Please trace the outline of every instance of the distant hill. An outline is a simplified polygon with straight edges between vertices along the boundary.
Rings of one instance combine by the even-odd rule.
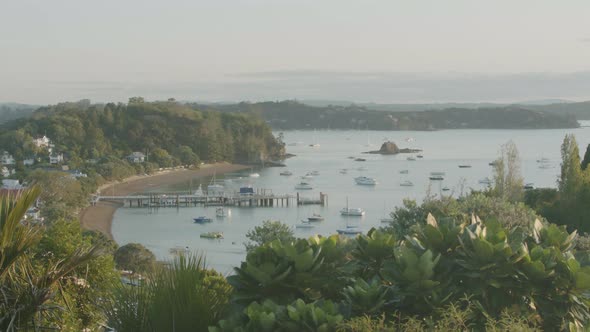
[[[243,112],[257,114],[267,121],[274,129],[309,129],[313,128],[336,129],[410,130],[427,130],[469,128],[494,129],[533,129],[556,128],[572,128],[580,126],[574,116],[527,109],[517,106],[509,106],[471,109],[465,108],[447,108],[442,110],[416,111],[387,111],[370,109],[360,105],[315,107],[294,101],[285,101],[281,102],[243,103],[227,105],[197,105],[202,109],[216,109],[227,112]]]
[[[545,105],[532,105],[524,106],[530,109],[547,112],[553,113],[573,115],[578,119],[583,120],[590,120],[590,101],[585,101],[583,102],[561,103]]]
[[[35,110],[39,108],[39,106],[33,105],[22,104],[14,103],[0,103],[0,123],[3,123],[20,118],[26,117],[31,115]]]

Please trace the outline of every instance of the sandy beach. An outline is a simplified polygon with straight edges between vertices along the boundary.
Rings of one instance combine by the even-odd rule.
[[[192,179],[237,171],[249,168],[249,166],[240,165],[225,163],[218,163],[214,164],[204,165],[199,169],[192,170],[184,169],[165,171],[149,176],[135,176],[128,178],[123,181],[109,184],[100,187],[99,192],[110,195],[126,195],[168,185],[179,183],[185,183]],[[81,211],[80,216],[82,227],[86,229],[99,231],[106,235],[112,239],[111,227],[114,213],[122,204],[111,202],[101,201],[95,205],[88,207]]]

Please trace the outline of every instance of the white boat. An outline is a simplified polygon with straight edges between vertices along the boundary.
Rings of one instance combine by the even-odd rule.
[[[365,213],[365,211],[361,208],[344,208],[339,212],[344,216],[363,216]]]
[[[486,178],[481,179],[478,181],[481,185],[482,184],[488,185],[492,183],[492,182],[487,176]]]
[[[313,143],[308,145],[311,147],[312,147],[316,148],[321,146],[319,145],[321,144],[317,143],[316,135],[316,131],[314,128]]]
[[[308,183],[303,181],[295,185],[295,189],[300,190],[310,190],[314,188]]]
[[[308,146],[316,148],[321,146],[319,145],[321,144],[315,143],[313,144],[311,144]]]
[[[414,138],[410,137],[409,137],[404,140],[407,142],[413,142],[414,140]]]
[[[216,216],[220,218],[223,218],[228,216],[229,215],[229,211],[227,211],[222,207],[220,207],[216,209]]]
[[[309,173],[310,174],[314,176],[318,176],[320,175],[319,171],[315,170]]]
[[[259,173],[250,173],[249,176],[251,178],[256,178],[260,177]]]
[[[339,234],[346,235],[355,235],[363,233],[361,232],[363,231],[356,226],[347,226],[346,228],[342,229],[337,229],[337,231]]]
[[[414,161],[417,159],[414,157],[410,156],[406,158],[408,161]]]
[[[413,183],[411,181],[407,180],[402,182],[401,181],[400,186],[405,186],[410,187],[408,186],[413,186]]]
[[[409,170],[400,170],[399,173],[402,174],[408,174],[409,172]]]
[[[363,176],[359,176],[354,179],[356,183],[356,184],[363,185],[375,185],[379,183],[373,178]]]
[[[291,176],[293,173],[290,171],[287,170],[279,173],[281,174],[279,175],[284,176]]]
[[[304,221],[303,221],[300,223],[295,225],[295,228],[313,228],[316,227],[312,224],[308,222]]]
[[[224,186],[216,183],[216,175],[214,171],[214,173],[210,183],[207,187],[207,195],[211,196],[214,195],[218,195],[223,194],[224,190],[225,190]]]
[[[323,221],[324,219],[324,217],[318,214],[314,213],[312,216],[307,218],[308,219],[307,222],[316,222]]]

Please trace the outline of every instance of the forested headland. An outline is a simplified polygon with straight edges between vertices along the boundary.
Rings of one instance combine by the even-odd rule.
[[[276,130],[301,129],[340,129],[405,130],[471,129],[536,129],[559,128],[575,128],[579,126],[575,116],[532,110],[517,106],[491,107],[470,109],[466,108],[450,108],[441,110],[423,111],[380,111],[356,105],[315,107],[294,101],[283,101],[279,102],[270,102],[204,105],[192,104],[201,109],[221,110],[226,112],[256,114],[266,120]]]

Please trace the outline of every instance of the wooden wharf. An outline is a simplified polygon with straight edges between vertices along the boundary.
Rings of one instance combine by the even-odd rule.
[[[196,194],[188,192],[154,192],[119,196],[97,195],[90,201],[93,205],[100,201],[110,201],[122,203],[125,207],[147,207],[151,208],[166,207],[220,206],[249,207],[280,207],[285,206],[315,204],[323,205],[327,204],[327,195],[321,192],[319,199],[307,198],[300,197],[298,192],[297,195],[283,194],[274,194],[269,190],[258,190],[254,193],[247,193],[231,192],[217,193],[209,195],[205,194]]]

